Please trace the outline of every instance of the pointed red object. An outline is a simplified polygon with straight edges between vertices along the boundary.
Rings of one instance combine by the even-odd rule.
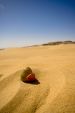
[[[32,73],[27,76],[25,81],[28,82],[32,82],[36,80],[35,75],[36,74]]]

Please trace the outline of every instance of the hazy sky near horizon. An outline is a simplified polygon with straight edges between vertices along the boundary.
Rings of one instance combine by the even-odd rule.
[[[75,0],[0,0],[0,48],[7,47],[14,47],[30,45],[34,44],[38,44],[50,41],[70,40],[75,40]]]

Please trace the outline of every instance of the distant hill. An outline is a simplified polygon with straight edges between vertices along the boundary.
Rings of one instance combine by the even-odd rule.
[[[5,49],[0,49],[0,50],[4,50]]]
[[[71,41],[70,40],[66,41],[62,41],[50,42],[42,44],[42,46],[53,45],[66,44],[75,44],[75,41]]]

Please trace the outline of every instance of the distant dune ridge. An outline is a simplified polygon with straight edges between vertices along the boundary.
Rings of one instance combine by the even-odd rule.
[[[53,45],[66,44],[75,44],[75,42],[73,41],[67,40],[69,41],[61,41],[53,42],[49,42],[41,45],[44,45],[42,46],[47,45]]]
[[[2,51],[0,51],[0,113],[75,113],[75,43],[74,45],[75,42],[70,41],[64,42],[56,42],[46,44],[48,45],[57,45],[55,46],[39,46],[28,48],[11,48],[5,49]],[[21,77],[24,73],[26,67],[31,67],[31,68],[35,74],[36,77],[39,82],[40,83],[36,84],[24,83],[21,79]],[[59,43],[59,47],[58,45]]]
[[[37,45],[26,46],[28,47],[32,47],[43,46],[47,46],[54,45],[67,44],[75,44],[75,41],[67,40],[65,41],[58,41],[45,43]]]

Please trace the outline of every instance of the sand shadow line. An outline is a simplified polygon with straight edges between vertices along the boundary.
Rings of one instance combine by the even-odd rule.
[[[40,82],[36,79],[37,80],[26,82],[28,81],[24,82],[24,83],[36,85],[40,84]]]

